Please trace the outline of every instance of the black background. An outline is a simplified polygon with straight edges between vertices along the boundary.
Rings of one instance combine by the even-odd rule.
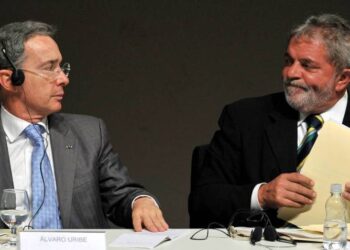
[[[53,24],[59,29],[56,37],[65,61],[69,61],[72,66],[72,72],[66,92],[63,111],[98,116],[106,121],[114,147],[129,168],[130,175],[159,197],[163,211],[171,227],[188,227],[187,200],[189,189],[191,153],[195,145],[208,143],[217,127],[217,119],[224,105],[241,98],[274,92],[282,90],[280,75],[288,30],[305,20],[310,14],[334,13],[350,19],[350,1],[308,0],[236,0],[232,1],[156,0],[74,0],[66,1],[13,0],[1,2],[0,25],[15,21],[36,20]]]

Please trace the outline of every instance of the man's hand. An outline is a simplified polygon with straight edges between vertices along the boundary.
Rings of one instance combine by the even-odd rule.
[[[145,197],[140,198],[136,199],[133,205],[132,218],[134,230],[138,232],[142,230],[142,227],[152,232],[164,231],[168,229],[168,225],[165,221],[162,214],[161,210],[156,205],[152,199]]]
[[[350,182],[349,182],[345,184],[344,193],[343,191],[343,196],[346,200],[350,201]]]
[[[314,184],[312,180],[305,176],[299,173],[286,173],[280,175],[267,184],[263,184],[260,188],[258,192],[258,199],[261,206],[265,208],[269,208],[292,207],[299,208],[305,205],[312,204],[316,196],[316,194],[312,188]]]

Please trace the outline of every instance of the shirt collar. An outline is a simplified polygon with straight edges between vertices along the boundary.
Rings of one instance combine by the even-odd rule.
[[[332,107],[326,111],[320,114],[324,120],[325,121],[331,120],[339,124],[342,124],[345,114],[347,106],[348,98],[348,94],[346,90],[345,93],[342,98],[340,98],[336,104]],[[298,122],[298,126],[302,123],[307,116],[306,114],[300,113],[300,117]]]
[[[1,107],[1,119],[3,128],[6,135],[10,143],[11,143],[18,139],[21,135],[23,131],[30,123],[15,116],[8,111],[2,106]],[[45,128],[45,133],[49,133],[47,122],[47,117],[46,117],[41,121],[37,123],[41,125]]]

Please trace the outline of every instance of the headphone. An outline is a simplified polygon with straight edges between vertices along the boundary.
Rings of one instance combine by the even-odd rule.
[[[249,238],[251,244],[254,245],[262,239],[262,237],[267,241],[276,241],[288,243],[296,246],[296,242],[289,236],[278,232],[272,224],[267,214],[263,211],[238,210],[231,218],[229,226],[232,226],[235,220],[235,218],[244,217],[243,222],[241,219],[241,223],[250,225],[255,224],[255,225],[260,224],[261,225],[257,226],[255,226],[250,235]],[[264,226],[259,226],[264,224]],[[280,237],[284,236],[285,238]]]
[[[2,48],[1,50],[8,63],[9,63],[12,69],[11,81],[14,86],[21,86],[23,83],[25,79],[25,76],[23,70],[19,69],[17,69],[10,59],[8,55],[7,56],[6,47],[3,40],[2,42],[1,40]]]

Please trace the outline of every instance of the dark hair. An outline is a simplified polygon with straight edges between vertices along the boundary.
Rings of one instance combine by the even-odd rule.
[[[32,21],[26,21],[22,22],[15,22],[5,25],[0,28],[0,46],[4,45],[8,56],[15,66],[20,68],[23,62],[24,58],[24,44],[27,40],[36,35],[41,35],[53,37],[55,33],[56,29],[52,26],[48,24],[40,22]],[[8,62],[2,53],[0,53],[0,68],[9,68],[10,66]]]
[[[328,55],[330,61],[336,68],[337,72],[341,72],[345,68],[350,68],[350,27],[347,21],[343,18],[337,15],[333,14],[321,14],[323,15],[309,17],[304,23],[292,30],[289,37],[289,41],[293,38],[300,38],[305,37],[313,39],[321,39],[325,45]]]

